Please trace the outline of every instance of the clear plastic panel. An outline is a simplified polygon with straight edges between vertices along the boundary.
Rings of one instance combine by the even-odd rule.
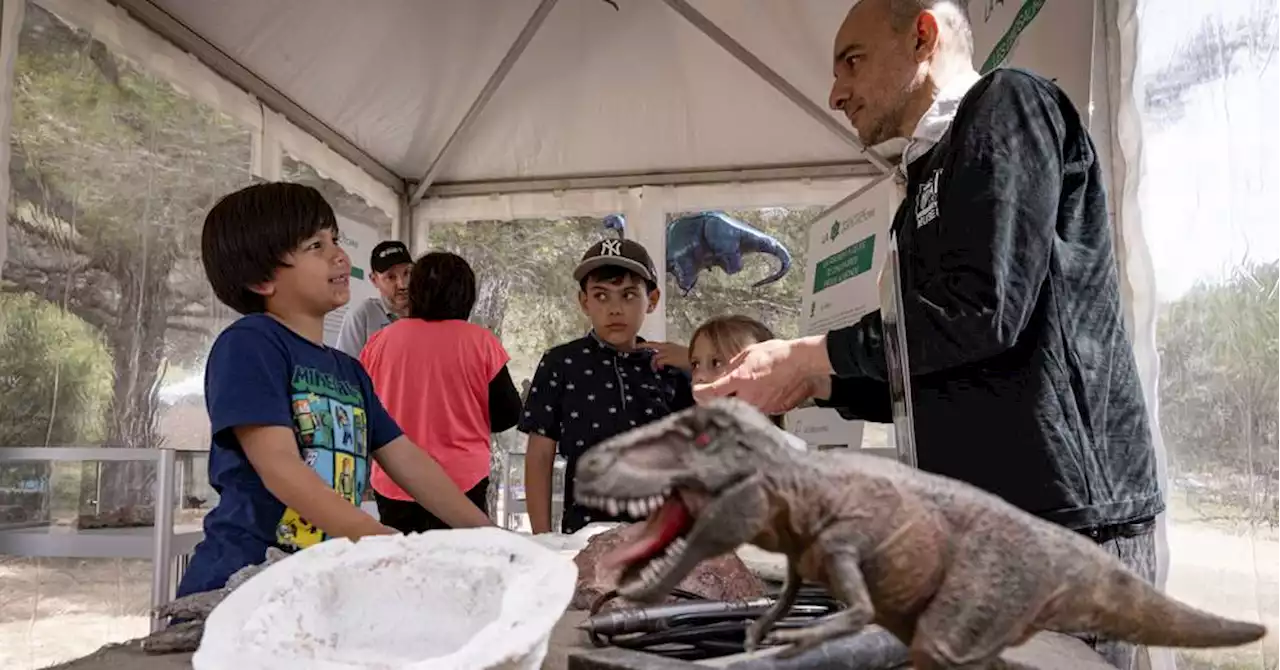
[[[9,213],[0,298],[0,447],[106,447],[207,449],[210,435],[202,394],[204,361],[214,337],[235,315],[217,301],[207,283],[200,256],[200,234],[205,212],[221,196],[251,182],[252,131],[197,100],[38,4],[26,3],[13,73]],[[0,556],[0,665],[9,668],[43,667],[146,632],[151,578],[148,559],[9,558]],[[0,462],[0,533],[34,529],[69,536],[86,533],[145,536],[156,515],[154,500],[155,461]],[[180,457],[178,485],[192,496],[180,495],[174,522],[198,528],[203,511],[213,504],[202,465]]]
[[[1167,590],[1176,597],[1220,614],[1267,624],[1271,634],[1263,642],[1238,649],[1176,652],[1180,668],[1275,668],[1277,664],[1277,583],[1280,549],[1277,527],[1278,334],[1280,231],[1276,218],[1280,157],[1280,79],[1277,75],[1277,4],[1272,0],[1141,0],[1135,86],[1142,137],[1141,175],[1137,206],[1154,269],[1157,307],[1156,344],[1159,354],[1159,422],[1168,457],[1168,535],[1170,562]]]

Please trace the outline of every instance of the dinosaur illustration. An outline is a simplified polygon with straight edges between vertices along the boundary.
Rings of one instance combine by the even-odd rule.
[[[699,273],[717,267],[730,276],[741,272],[745,255],[749,253],[763,253],[775,256],[780,262],[780,267],[775,273],[757,282],[752,286],[759,287],[778,281],[788,273],[792,262],[791,254],[778,240],[722,212],[702,212],[681,217],[668,223],[666,231],[666,269],[675,279],[683,294],[688,295],[696,285]],[[604,228],[618,232],[620,237],[625,236],[626,225],[623,216],[614,214],[604,218]]]
[[[577,501],[593,507],[635,509],[649,518],[610,558],[621,570],[618,594],[632,601],[653,602],[667,594],[696,564],[747,543],[788,556],[787,578],[776,604],[750,626],[746,644],[753,649],[794,602],[802,580],[822,584],[847,607],[812,627],[773,631],[771,641],[792,646],[782,653],[790,656],[877,624],[907,645],[914,668],[929,669],[998,665],[1002,650],[1022,644],[1040,631],[1087,634],[1144,645],[1168,647],[1235,647],[1264,637],[1265,626],[1222,618],[1181,603],[1159,592],[1086,536],[1038,518],[976,487],[909,467],[894,460],[850,451],[808,452],[793,450],[769,419],[742,401],[728,397],[681,412],[597,444],[580,458],[575,472]]]

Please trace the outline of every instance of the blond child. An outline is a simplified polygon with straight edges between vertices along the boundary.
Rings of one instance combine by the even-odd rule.
[[[688,354],[692,378],[694,385],[709,383],[721,377],[726,371],[728,363],[741,351],[753,344],[775,339],[773,332],[759,321],[743,315],[727,315],[710,319],[699,326],[691,336],[688,349]],[[784,427],[783,416],[772,416],[774,423],[780,427]]]

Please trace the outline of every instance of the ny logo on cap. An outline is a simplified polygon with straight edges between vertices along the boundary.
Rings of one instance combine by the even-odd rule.
[[[602,242],[601,251],[601,255],[613,256],[617,256],[621,255],[621,240],[607,240]]]

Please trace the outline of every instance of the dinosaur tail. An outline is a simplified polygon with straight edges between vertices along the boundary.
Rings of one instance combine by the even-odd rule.
[[[782,244],[771,238],[766,238],[760,243],[761,248],[755,250],[757,251],[771,255],[777,258],[780,262],[779,269],[773,274],[754,283],[752,287],[760,287],[777,281],[787,274],[792,264],[792,258],[789,252]]]
[[[1085,622],[1085,628],[1102,636],[1150,646],[1198,648],[1238,646],[1259,640],[1267,634],[1265,626],[1255,623],[1227,619],[1192,607],[1167,596],[1129,570],[1112,568],[1098,578],[1094,588],[1079,589],[1082,609],[1092,611]]]

